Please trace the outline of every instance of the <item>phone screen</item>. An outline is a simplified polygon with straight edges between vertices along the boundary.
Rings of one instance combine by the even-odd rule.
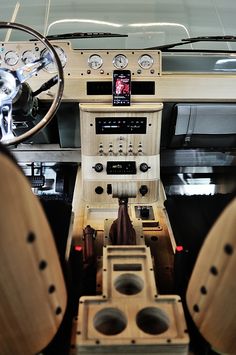
[[[130,104],[131,84],[131,74],[130,70],[114,70],[113,73],[113,91],[112,89],[113,95],[113,105],[120,106],[129,106]]]

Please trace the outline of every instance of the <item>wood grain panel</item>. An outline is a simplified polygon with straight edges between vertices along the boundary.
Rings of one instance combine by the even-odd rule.
[[[235,280],[236,258],[235,218],[236,214],[236,198],[226,208],[213,226],[205,240],[196,262],[190,281],[187,292],[187,303],[192,317],[200,331],[207,340],[216,350],[229,354],[236,354],[235,350],[236,340],[236,284]]]
[[[51,231],[39,201],[33,194],[27,179],[16,165],[5,156],[0,155],[0,196],[3,203],[0,213],[0,303],[0,353],[4,355],[12,355],[33,354],[38,352],[49,343],[59,328],[66,308],[67,296],[63,277],[55,244]]]

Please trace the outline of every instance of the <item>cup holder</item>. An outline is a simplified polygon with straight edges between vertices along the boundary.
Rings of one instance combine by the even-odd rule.
[[[148,307],[139,311],[136,317],[136,322],[138,326],[143,332],[154,335],[157,335],[167,331],[170,325],[170,321],[168,315],[164,311],[157,307]]]
[[[110,336],[119,334],[120,333],[125,329],[127,325],[127,321],[125,315],[119,309],[115,308],[104,308],[96,313],[93,322],[95,329],[102,334]]]
[[[129,295],[134,295],[142,291],[144,284],[143,280],[138,276],[134,274],[129,273],[125,273],[117,277],[114,283],[114,286],[116,290],[122,294]]]

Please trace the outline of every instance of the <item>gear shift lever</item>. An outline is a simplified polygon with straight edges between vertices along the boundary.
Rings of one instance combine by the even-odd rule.
[[[136,243],[136,234],[131,222],[128,212],[128,198],[126,197],[122,197],[124,198],[119,198],[119,203],[118,218],[112,223],[109,234],[110,240],[111,240],[113,245],[135,245]]]

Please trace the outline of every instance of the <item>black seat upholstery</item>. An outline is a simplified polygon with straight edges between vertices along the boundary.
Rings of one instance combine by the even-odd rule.
[[[199,251],[206,236],[215,221],[226,206],[232,200],[236,193],[229,193],[227,194],[205,195],[194,195],[190,196],[184,195],[176,195],[167,197],[167,199],[164,204],[168,214],[177,246],[183,246],[183,252],[181,256],[181,263],[176,259],[176,273],[175,277],[176,283],[176,290],[178,293],[185,290]]]
[[[236,193],[230,193],[226,194],[206,195],[195,195],[191,196],[183,195],[168,196],[164,204],[168,214],[177,246],[178,246],[175,256],[174,271],[174,278],[175,288],[174,292],[180,295],[182,299],[189,330],[191,340],[195,353],[200,354],[207,353],[215,353],[211,349],[209,345],[201,335],[193,322],[188,310],[186,303],[186,292],[190,277],[201,247],[209,231],[221,213],[234,197]]]

